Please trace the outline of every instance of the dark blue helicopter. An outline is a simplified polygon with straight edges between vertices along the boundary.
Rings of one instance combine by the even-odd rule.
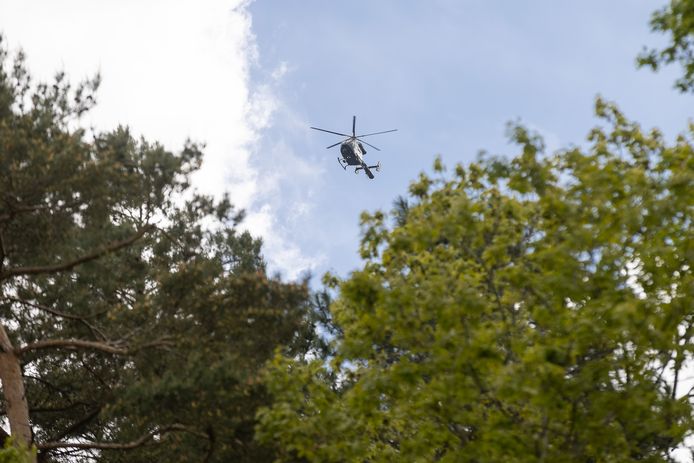
[[[356,135],[355,129],[356,123],[356,116],[353,116],[353,120],[352,135],[336,132],[314,127],[309,128],[346,137],[348,138],[327,147],[327,150],[341,144],[340,151],[341,157],[336,158],[345,171],[347,166],[356,166],[355,173],[363,169],[366,174],[370,179],[375,178],[371,170],[380,171],[380,162],[371,166],[367,165],[363,158],[366,153],[363,143],[380,152],[380,149],[362,140],[363,137],[392,132],[397,131],[396,129],[360,135]]]

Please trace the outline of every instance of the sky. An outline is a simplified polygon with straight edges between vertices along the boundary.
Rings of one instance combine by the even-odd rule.
[[[356,0],[348,2],[263,0],[177,1],[0,0],[0,29],[13,51],[21,47],[27,54],[29,67],[38,80],[50,79],[55,71],[64,69],[75,82],[99,71],[103,82],[98,95],[99,104],[84,122],[105,131],[126,124],[136,133],[178,151],[187,138],[206,143],[206,158],[194,184],[202,191],[219,196],[228,191],[235,205],[248,211],[244,227],[264,240],[264,253],[270,269],[291,280],[311,272],[315,283],[326,270],[344,277],[359,266],[360,212],[389,209],[420,171],[429,171],[437,154],[449,166],[474,160],[481,149],[496,155],[514,156],[514,147],[506,142],[505,125],[518,120],[544,136],[549,151],[582,143],[596,121],[591,110],[597,94],[618,103],[625,113],[647,127],[658,126],[670,137],[685,129],[693,99],[672,90],[676,68],[658,74],[634,68],[635,57],[644,45],[655,46],[664,39],[648,32],[648,15],[663,2],[629,0],[565,2],[550,0],[515,1],[411,0]],[[347,133],[356,114],[358,133],[395,129],[399,131],[368,139],[382,151],[368,150],[367,161],[383,165],[375,181],[337,164],[338,148],[324,149],[340,139],[308,128],[314,126]]]
[[[507,121],[520,121],[543,136],[549,151],[585,143],[585,136],[598,121],[593,115],[593,101],[598,94],[617,103],[628,117],[648,128],[658,126],[670,140],[685,128],[694,107],[692,96],[679,94],[671,87],[680,69],[673,67],[657,73],[635,69],[635,57],[644,46],[658,46],[665,38],[649,33],[648,20],[651,12],[666,2],[651,0],[586,0],[579,2],[493,0],[352,0],[348,2],[317,0],[193,1],[77,0],[0,0],[0,30],[12,50],[24,49],[28,65],[38,80],[46,80],[62,69],[76,82],[98,72],[103,76],[97,106],[84,122],[104,131],[128,124],[133,132],[178,151],[187,138],[206,143],[205,161],[194,182],[198,190],[219,196],[228,191],[235,205],[248,211],[244,227],[264,240],[264,254],[271,271],[293,280],[311,272],[315,284],[326,270],[344,277],[359,266],[360,212],[389,209],[420,171],[430,171],[436,154],[449,166],[474,160],[481,149],[495,155],[512,156],[517,153],[504,134]],[[381,161],[382,169],[373,180],[337,165],[338,148],[324,149],[340,138],[308,129],[312,126],[348,133],[354,115],[360,133],[398,128],[396,132],[367,139],[383,151],[368,151],[367,162]]]
[[[504,134],[508,121],[520,121],[544,136],[549,150],[583,143],[590,128],[597,122],[593,115],[594,98],[599,94],[618,103],[627,115],[649,126],[660,126],[670,138],[683,129],[692,113],[692,99],[671,90],[676,68],[659,74],[635,69],[635,57],[644,45],[655,46],[664,39],[649,33],[648,16],[663,2],[629,1],[557,2],[553,0],[516,2],[512,1],[396,0],[334,2],[307,0],[297,2],[259,0],[248,5],[259,61],[252,69],[252,82],[271,82],[278,102],[272,122],[259,141],[258,169],[278,182],[280,195],[271,206],[275,218],[319,272],[328,269],[343,275],[360,264],[357,254],[360,211],[389,210],[395,198],[406,193],[408,185],[422,170],[429,171],[435,156],[440,154],[447,165],[474,160],[480,150],[507,156],[516,154]],[[306,129],[310,125],[340,132],[350,131],[351,116],[356,115],[358,131],[369,132],[396,128],[400,131],[368,139],[383,151],[366,153],[369,162],[380,161],[383,169],[374,181],[339,169],[337,148],[324,149],[340,138]],[[283,78],[272,80],[278,69]]]

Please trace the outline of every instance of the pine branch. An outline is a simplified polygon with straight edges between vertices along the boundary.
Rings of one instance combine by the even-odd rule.
[[[7,270],[0,274],[0,281],[11,277],[32,275],[50,273],[55,273],[72,269],[78,265],[97,259],[109,253],[117,251],[134,243],[146,233],[154,229],[154,225],[150,224],[140,229],[131,237],[121,241],[114,242],[107,246],[101,249],[68,262],[64,263],[46,266],[39,266],[19,267]]]
[[[100,337],[104,340],[108,339],[106,335],[97,327],[87,321],[88,318],[92,318],[98,315],[105,313],[105,311],[99,312],[85,316],[70,314],[57,310],[42,304],[35,303],[19,298],[8,296],[4,299],[14,302],[34,308],[49,313],[58,317],[74,320],[79,322],[86,326],[92,333],[96,337]]]
[[[96,316],[101,315],[106,312],[106,310],[84,316],[66,313],[39,303],[31,302],[17,297],[7,296],[6,295],[4,299],[44,311],[56,316],[63,318],[77,320],[82,320],[92,318]]]
[[[53,437],[52,441],[56,442],[77,431],[81,429],[99,415],[101,411],[101,405],[92,410],[86,415],[77,421],[73,423],[64,430],[59,434]]]
[[[31,205],[12,204],[5,198],[5,205],[11,212],[0,215],[0,222],[4,222],[12,220],[18,213],[25,213],[39,211],[49,211],[54,212],[66,209],[72,209],[83,204],[82,200],[68,203],[64,203],[55,205],[51,204],[41,204],[30,206]]]
[[[15,349],[15,354],[19,356],[27,352],[36,350],[57,348],[76,349],[85,349],[96,350],[117,355],[131,355],[143,349],[153,347],[163,347],[170,346],[174,343],[164,338],[132,348],[121,347],[117,344],[77,339],[56,339],[44,340],[31,343],[19,348]]]
[[[137,448],[146,444],[156,436],[160,436],[172,432],[187,432],[203,438],[210,439],[207,434],[185,426],[181,424],[173,424],[173,425],[162,427],[151,431],[144,434],[137,439],[129,442],[120,443],[114,442],[50,442],[35,444],[39,450],[47,450],[67,448],[80,449],[119,450],[127,450]]]

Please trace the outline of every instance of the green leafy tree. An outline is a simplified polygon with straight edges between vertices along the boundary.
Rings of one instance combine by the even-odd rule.
[[[694,124],[670,146],[657,130],[646,132],[623,116],[614,105],[598,99],[595,111],[605,124],[589,132],[589,146],[544,155],[542,139],[517,125],[509,129],[521,152],[511,160],[483,159],[448,176],[437,160],[434,177],[423,175],[411,185],[409,200],[399,199],[390,227],[386,213],[364,214],[361,252],[367,263],[344,281],[335,281],[340,295],[333,307],[335,321],[343,331],[332,361],[301,361],[278,354],[268,372],[276,403],[261,412],[261,435],[267,442],[281,441],[283,462],[301,458],[311,461],[586,462],[669,461],[669,452],[693,431],[691,382],[682,382],[694,348],[694,281],[690,265],[694,260],[692,224],[694,209]]]
[[[665,64],[679,63],[683,68],[684,74],[675,83],[676,87],[683,92],[694,91],[694,0],[670,0],[669,4],[653,14],[650,25],[653,31],[668,34],[668,45],[660,50],[653,49],[644,51],[637,59],[638,66],[646,66],[656,70]]]
[[[39,461],[82,461],[89,458],[101,461],[267,461],[273,458],[273,445],[258,445],[252,438],[257,406],[269,402],[258,371],[280,345],[292,353],[304,352],[312,342],[307,318],[309,299],[305,283],[288,284],[266,275],[260,241],[236,229],[243,215],[233,209],[227,198],[217,201],[190,190],[189,177],[201,164],[201,147],[189,141],[179,153],[171,153],[158,144],[134,139],[126,127],[98,134],[82,129],[79,117],[93,106],[98,77],[73,88],[60,73],[52,84],[32,84],[21,54],[12,62],[0,42],[0,347],[0,374],[5,414],[15,443],[37,447]]]

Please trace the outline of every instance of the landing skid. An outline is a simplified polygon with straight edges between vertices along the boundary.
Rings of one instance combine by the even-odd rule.
[[[342,160],[339,157],[337,158],[338,162],[343,169],[344,170],[346,171],[346,168],[347,164],[344,164]]]

